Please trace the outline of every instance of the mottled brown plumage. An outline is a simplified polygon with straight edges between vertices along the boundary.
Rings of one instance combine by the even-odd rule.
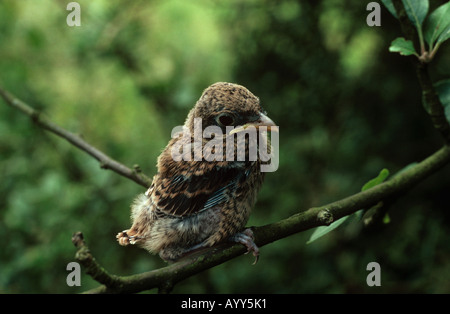
[[[236,84],[219,82],[207,88],[188,115],[181,133],[170,140],[167,146],[159,157],[157,165],[158,171],[154,177],[152,184],[145,194],[139,195],[132,204],[132,227],[128,230],[118,233],[117,238],[121,245],[136,244],[152,253],[158,253],[165,260],[174,260],[198,248],[211,246],[222,241],[228,240],[241,243],[257,257],[259,253],[258,247],[254,244],[251,230],[245,228],[250,212],[256,201],[256,197],[264,178],[264,173],[260,171],[261,159],[249,160],[248,155],[250,147],[257,145],[257,142],[247,139],[245,143],[246,159],[242,161],[226,161],[226,137],[235,135],[227,132],[227,126],[260,125],[274,126],[273,122],[264,115],[258,98],[244,87]],[[222,156],[222,160],[208,158],[207,154],[201,156],[193,143],[195,118],[201,118],[202,130],[209,126],[214,126],[223,132],[224,136],[201,139],[201,148],[214,143],[218,145],[211,152]],[[177,147],[187,147],[184,152],[179,154],[184,160],[175,160],[174,153],[181,150]],[[237,140],[231,142],[235,153],[243,147],[237,147]]]

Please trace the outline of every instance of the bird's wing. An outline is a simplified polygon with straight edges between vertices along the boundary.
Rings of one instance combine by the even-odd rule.
[[[239,183],[246,179],[249,173],[245,168],[237,167],[221,167],[217,166],[199,175],[176,175],[169,177],[158,176],[151,187],[152,191],[150,196],[157,212],[168,215],[183,217],[188,216],[213,207],[227,201],[235,192]]]

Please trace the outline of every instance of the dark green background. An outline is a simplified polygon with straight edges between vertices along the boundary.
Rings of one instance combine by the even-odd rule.
[[[217,81],[229,81],[244,85],[260,98],[268,114],[280,127],[280,165],[277,171],[268,175],[248,225],[265,225],[314,206],[322,205],[358,192],[364,183],[386,168],[393,174],[412,162],[421,160],[439,148],[442,142],[421,105],[421,92],[411,63],[407,58],[388,52],[389,42],[402,35],[397,21],[382,7],[381,27],[369,27],[366,23],[368,1],[349,0],[297,1],[225,1],[191,0],[140,1],[80,0],[82,27],[69,27],[66,23],[68,1],[34,0],[2,0],[0,4],[0,85],[42,112],[56,123],[71,131],[82,134],[85,139],[112,157],[129,166],[137,163],[149,177],[155,173],[156,158],[169,140],[172,127],[183,124],[188,112],[206,87]],[[82,231],[95,257],[111,274],[128,275],[163,267],[165,262],[141,249],[118,246],[115,237],[117,232],[129,227],[129,204],[144,188],[110,171],[102,170],[94,159],[57,137],[33,125],[27,117],[0,100],[0,293],[71,293],[84,291],[99,285],[83,272],[80,288],[66,286],[66,264],[74,260],[75,249],[70,240],[73,232]],[[367,230],[357,223],[345,225],[313,243],[305,245],[312,231],[304,232],[262,247],[260,262],[254,267],[252,256],[245,255],[188,279],[175,286],[173,293],[406,293],[450,293],[449,200],[450,167],[429,178],[397,201],[390,209],[390,224]],[[433,81],[450,77],[450,44],[445,42],[430,67]],[[368,287],[366,265],[373,260],[381,265],[381,287]],[[446,1],[431,1],[431,10]]]

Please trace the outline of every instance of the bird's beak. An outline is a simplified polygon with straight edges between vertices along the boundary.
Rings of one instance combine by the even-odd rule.
[[[259,119],[253,122],[242,125],[244,126],[239,126],[230,131],[230,135],[246,130],[248,127],[252,126],[256,128],[257,129],[262,126],[267,127],[267,131],[273,131],[277,132],[279,131],[278,127],[269,117],[262,113],[259,114]]]

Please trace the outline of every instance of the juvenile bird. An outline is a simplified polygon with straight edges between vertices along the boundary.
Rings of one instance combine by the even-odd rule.
[[[173,137],[158,158],[156,174],[149,189],[135,199],[131,207],[132,228],[118,233],[116,237],[120,245],[136,244],[154,254],[159,253],[160,257],[166,261],[175,260],[199,248],[208,247],[223,241],[230,241],[243,244],[258,260],[259,250],[255,243],[251,229],[244,229],[265,176],[260,167],[265,162],[259,157],[249,158],[250,148],[262,144],[250,136],[245,138],[245,148],[240,145],[236,135],[251,126],[257,129],[264,125],[269,130],[278,130],[273,121],[265,115],[258,98],[244,87],[236,84],[220,82],[208,87],[188,115],[182,130],[177,136]],[[222,136],[215,134],[214,139],[206,137],[196,142],[194,136],[201,121],[201,133],[208,127],[213,127],[222,132]],[[245,159],[235,157],[231,161],[227,153],[236,153],[241,149],[245,149]],[[214,140],[217,145],[207,154],[204,148]],[[226,145],[233,145],[227,151]],[[176,154],[181,149],[185,149],[182,153]],[[268,139],[263,131],[263,139]],[[227,141],[232,136],[232,141]]]

